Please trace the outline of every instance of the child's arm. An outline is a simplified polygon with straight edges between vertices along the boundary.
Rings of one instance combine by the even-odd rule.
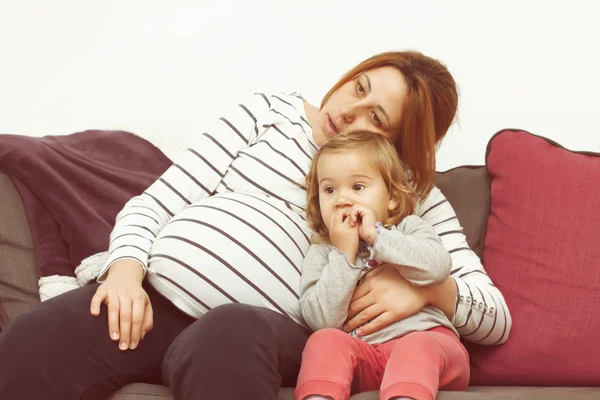
[[[451,270],[452,260],[450,255],[443,245],[441,240],[430,225],[417,216],[412,215],[407,217],[397,226],[397,230],[387,230],[379,226],[377,236],[374,243],[375,259],[381,262],[395,264],[402,276],[416,286],[422,286],[442,283],[448,278]]]
[[[345,255],[335,248],[323,245],[312,245],[309,249],[302,267],[300,299],[300,306],[301,312],[307,324],[314,330],[326,328],[334,328],[341,329],[346,318],[349,305],[354,290],[361,275],[361,269],[351,264]]]

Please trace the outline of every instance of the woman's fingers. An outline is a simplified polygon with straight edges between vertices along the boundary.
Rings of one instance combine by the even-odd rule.
[[[99,286],[91,301],[90,306],[90,313],[94,316],[95,316],[99,315],[101,306],[105,301],[107,297],[107,294],[103,287],[104,286]]]
[[[142,328],[141,339],[143,340],[145,336],[153,327],[153,311],[152,306],[150,301],[148,301],[145,308],[144,322]]]
[[[111,339],[117,341],[120,337],[119,321],[120,307],[120,302],[118,296],[112,292],[107,292],[107,298],[108,320],[108,326],[109,332]]]
[[[139,343],[141,339],[142,326],[144,322],[146,301],[146,297],[140,296],[132,301],[132,306],[131,329],[129,348],[132,350],[136,348]]]
[[[109,335],[113,341],[118,341],[118,345],[121,350],[133,349],[137,347],[144,333],[152,329],[153,321],[153,315],[148,296],[142,287],[137,275],[143,271],[134,270],[136,276],[131,276],[131,270],[126,263],[121,263],[122,269],[111,269],[106,281],[99,286],[90,303],[90,313],[95,316],[99,315],[103,303],[107,307]]]
[[[370,279],[384,271],[385,267],[381,266],[370,271],[365,275],[365,279],[355,290],[350,301],[353,302],[365,296],[372,291],[371,284],[370,286],[369,279]]]
[[[367,293],[366,295],[351,302],[348,309],[348,321],[354,317],[361,312],[367,308],[375,304],[374,298]]]
[[[383,312],[376,317],[372,319],[357,330],[357,336],[365,336],[378,331],[386,327],[392,323],[396,321],[392,313],[388,312]]]
[[[120,315],[119,317],[120,331],[119,347],[122,351],[128,349],[130,344],[131,325],[132,319],[132,301],[130,297],[123,296],[119,299],[120,301]]]
[[[354,316],[354,317],[347,321],[343,329],[345,331],[349,332],[353,330],[359,328],[362,332],[362,326],[373,319],[379,316],[384,311],[382,307],[377,304],[373,304],[360,312]]]

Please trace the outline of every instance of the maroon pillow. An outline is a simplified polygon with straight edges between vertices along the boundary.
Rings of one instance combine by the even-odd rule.
[[[496,134],[488,144],[486,163],[491,180],[491,212],[488,222],[484,250],[485,269],[504,295],[512,316],[512,331],[506,344],[493,348],[469,344],[472,364],[471,385],[599,386],[600,382],[600,274],[600,154],[569,151],[553,141],[522,131],[504,130]]]

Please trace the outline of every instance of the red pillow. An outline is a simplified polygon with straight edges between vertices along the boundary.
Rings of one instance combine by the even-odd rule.
[[[553,141],[522,131],[505,130],[496,134],[488,144],[486,163],[491,180],[491,209],[484,246],[484,265],[491,278],[504,295],[512,316],[512,330],[507,343],[495,348],[468,344],[472,363],[472,385],[600,386],[600,154],[569,151]]]

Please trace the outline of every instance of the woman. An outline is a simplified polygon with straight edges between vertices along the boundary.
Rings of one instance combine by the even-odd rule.
[[[51,299],[15,321],[0,337],[0,398],[101,399],[125,384],[138,381],[169,384],[176,399],[209,398],[232,399],[276,399],[278,387],[295,385],[303,347],[310,333],[300,317],[298,303],[300,266],[309,244],[303,213],[305,191],[296,182],[301,182],[318,147],[333,135],[358,130],[373,130],[391,139],[410,172],[421,201],[415,212],[434,227],[453,257],[453,276],[433,289],[419,289],[406,282],[392,268],[374,272],[355,293],[345,328],[349,331],[361,326],[363,336],[411,315],[430,304],[445,312],[463,338],[485,344],[498,344],[507,340],[511,321],[503,299],[485,273],[476,255],[469,249],[451,206],[433,185],[436,146],[444,136],[455,115],[458,102],[455,83],[444,65],[417,52],[382,53],[365,61],[347,73],[326,95],[319,109],[307,103],[298,95],[255,95],[227,114],[145,192],[129,202],[117,218],[101,283]]]

